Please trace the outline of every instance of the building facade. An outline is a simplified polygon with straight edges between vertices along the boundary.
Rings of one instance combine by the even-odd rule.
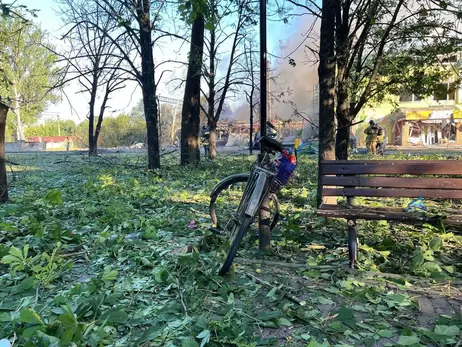
[[[413,95],[392,96],[390,102],[371,107],[365,108],[359,116],[359,120],[365,120],[354,130],[360,143],[364,143],[363,131],[369,120],[373,119],[384,128],[386,142],[390,145],[405,146],[462,145],[462,87],[457,84],[458,76],[454,73],[454,77],[446,81],[442,81],[436,86],[434,94],[424,98]],[[459,73],[462,66],[462,51],[444,59],[442,65]]]

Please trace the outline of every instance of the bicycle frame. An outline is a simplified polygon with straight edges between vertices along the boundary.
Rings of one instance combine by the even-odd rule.
[[[269,189],[271,185],[272,180],[278,172],[269,166],[270,162],[269,154],[264,153],[255,164],[252,170],[247,184],[245,189],[236,215],[236,219],[239,220],[245,215],[254,217],[260,206],[265,196],[269,193]],[[250,196],[248,195],[252,192]]]

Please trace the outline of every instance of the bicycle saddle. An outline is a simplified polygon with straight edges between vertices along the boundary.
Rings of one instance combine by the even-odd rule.
[[[284,148],[283,144],[276,140],[268,136],[263,136],[265,137],[260,138],[259,142],[264,150],[267,149],[278,152],[282,152]]]

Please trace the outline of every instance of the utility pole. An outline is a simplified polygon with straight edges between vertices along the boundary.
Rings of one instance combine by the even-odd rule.
[[[266,128],[268,106],[267,99],[267,53],[267,27],[266,18],[267,14],[266,7],[266,0],[259,0],[260,8],[260,76],[260,134],[262,137],[267,135],[267,126]],[[262,202],[259,213],[259,250],[268,250],[270,247],[270,224],[269,201],[269,193]],[[263,161],[264,155],[262,148],[259,157],[259,161]]]
[[[267,115],[268,121],[271,121],[272,117],[271,107],[272,109],[271,101],[271,88],[270,90],[271,84],[271,79],[270,64],[270,60],[268,59],[266,59],[267,80]]]
[[[267,62],[267,30],[266,15],[267,17],[266,2],[268,0],[259,0],[260,8],[260,21],[259,25],[260,31],[259,33],[260,37],[260,105],[261,103],[260,112],[260,132],[261,136],[266,136],[267,108],[267,68],[266,70]]]

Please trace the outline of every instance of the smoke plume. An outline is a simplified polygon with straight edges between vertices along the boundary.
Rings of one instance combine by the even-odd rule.
[[[317,49],[318,43],[318,38],[315,33],[318,27],[305,17],[301,17],[292,22],[292,30],[284,32],[285,36],[279,38],[279,46],[273,54],[268,54],[270,61],[270,83],[271,107],[269,117],[276,119],[300,121],[304,119],[300,115],[311,120],[317,125],[318,113],[318,96],[314,91],[318,83],[317,66],[317,58],[310,52]],[[231,118],[236,120],[249,121],[249,104],[244,101],[235,109]],[[258,118],[257,111],[254,117]]]

